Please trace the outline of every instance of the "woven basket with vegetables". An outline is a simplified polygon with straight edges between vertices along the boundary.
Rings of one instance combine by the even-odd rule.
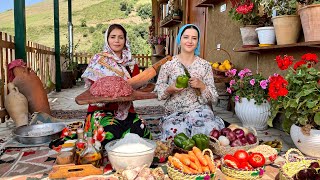
[[[225,72],[226,72],[231,69],[233,68],[233,64],[231,62],[231,55],[226,50],[221,48],[217,48],[216,50],[215,48],[213,52],[223,52],[226,56],[227,54],[227,58],[224,59],[223,62],[219,62],[215,60],[216,61],[210,62],[210,63],[212,67],[213,73],[217,75],[224,76],[225,76]]]
[[[200,148],[194,147],[193,147],[191,151],[188,152],[188,154],[179,154],[177,153],[173,156],[169,156],[168,160],[167,168],[169,177],[174,180],[195,180],[195,179],[199,180],[210,179],[214,178],[216,169],[216,167],[213,160],[213,155],[210,149],[206,149],[201,152]],[[207,151],[209,154],[208,156],[206,153]]]
[[[210,134],[210,140],[209,147],[212,151],[213,153],[222,157],[226,155],[227,154],[232,154],[236,151],[241,149],[248,150],[254,147],[258,146],[259,142],[257,138],[257,133],[255,129],[250,127],[251,131],[249,131],[249,129],[235,125],[236,124],[231,124],[228,128],[224,128],[220,131],[215,129],[212,130]]]
[[[239,179],[257,179],[261,178],[264,173],[265,160],[264,156],[260,153],[249,153],[244,150],[238,150],[233,154],[228,154],[222,158],[222,160],[221,171],[228,176],[231,177]]]
[[[174,150],[173,152],[183,153],[187,153],[195,146],[202,150],[209,148],[209,138],[207,135],[203,134],[196,134],[191,137],[192,138],[186,137],[188,136],[183,133],[178,133],[174,138]]]
[[[172,154],[173,146],[172,140],[169,140],[165,142],[159,141],[156,142],[157,146],[155,150],[154,162],[157,162],[162,163],[166,161],[167,161],[168,157],[168,156]]]
[[[289,149],[286,153],[285,157],[286,159],[286,163],[280,168],[280,172],[279,176],[280,180],[301,180],[308,179],[313,180],[320,179],[320,160],[318,159],[308,159],[297,149],[292,148],[294,149]]]

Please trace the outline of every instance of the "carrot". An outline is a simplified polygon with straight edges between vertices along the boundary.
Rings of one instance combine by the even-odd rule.
[[[193,173],[191,169],[192,168],[190,168],[187,166],[183,164],[182,163],[183,167],[183,172],[187,173],[188,174],[193,174]]]
[[[189,166],[190,167],[193,169],[195,169],[197,172],[199,168],[198,167],[194,162],[191,162]]]
[[[208,166],[202,166],[203,173],[204,172],[209,172],[210,174],[210,170]]]
[[[197,174],[198,172],[198,171],[194,169],[189,167],[189,168],[192,173],[193,174]]]
[[[211,172],[214,173],[215,171],[215,166],[212,161],[210,157],[208,155],[204,155],[204,156],[208,163],[208,166]]]
[[[196,157],[194,153],[191,151],[189,151],[188,154],[189,159],[193,162],[195,162]]]
[[[175,159],[171,156],[169,156],[168,159],[171,164],[176,168],[182,170],[183,170],[183,166],[181,166],[181,165],[178,161],[174,160]]]
[[[194,153],[202,165],[207,166],[208,165],[207,161],[202,154],[201,150],[195,146],[194,146],[192,150],[193,150]]]
[[[175,153],[174,156],[175,157],[179,159],[182,163],[188,166],[189,166],[191,162],[189,158],[188,157],[183,155],[184,154]]]

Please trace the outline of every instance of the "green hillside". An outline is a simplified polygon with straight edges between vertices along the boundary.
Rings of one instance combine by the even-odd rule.
[[[76,52],[87,52],[94,53],[100,51],[103,45],[104,37],[104,33],[110,23],[119,23],[125,26],[128,32],[131,43],[133,53],[135,54],[139,53],[150,54],[150,47],[147,43],[148,35],[148,27],[150,24],[151,4],[151,0],[74,0],[72,6],[73,10],[72,17],[74,28],[74,41],[77,45]],[[53,11],[53,0],[46,0],[42,2],[26,8],[27,40],[51,47],[54,47]],[[59,0],[60,10],[60,37],[61,45],[67,44],[67,24],[68,14],[67,9],[68,7],[67,0]],[[14,35],[14,20],[13,9],[0,14],[0,31]]]

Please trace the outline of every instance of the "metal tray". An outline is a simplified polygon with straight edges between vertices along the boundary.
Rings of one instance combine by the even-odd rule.
[[[21,126],[17,128],[14,129],[12,133],[15,137],[17,141],[23,144],[41,144],[49,142],[52,140],[57,139],[59,138],[62,131],[66,126],[65,124],[61,123],[46,123],[42,124],[30,125]],[[48,132],[42,131],[44,132],[43,134],[39,133],[38,135],[33,135],[29,133],[32,132],[37,132],[39,129],[39,131],[44,130],[48,130]]]

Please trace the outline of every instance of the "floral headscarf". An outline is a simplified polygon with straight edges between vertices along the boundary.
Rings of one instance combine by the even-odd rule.
[[[130,69],[132,71],[136,62],[134,59],[132,59],[128,36],[126,36],[126,41],[124,47],[122,51],[122,57],[118,57],[114,51],[110,47],[108,43],[108,34],[109,28],[115,24],[111,24],[105,33],[105,37],[104,50],[102,53],[95,54],[91,60],[87,68],[81,77],[85,79],[86,85],[91,85],[90,81],[87,80],[95,81],[103,77],[108,76],[120,76],[126,80],[131,78],[130,74],[126,68],[127,65]],[[118,104],[118,110],[116,113],[116,119],[123,120],[127,118],[128,112],[132,102],[122,102]],[[104,65],[102,65],[100,61],[109,66],[109,68]]]
[[[182,32],[184,32],[184,31],[187,27],[191,26],[195,27],[198,32],[199,38],[198,36],[198,41],[197,46],[195,50],[194,54],[198,56],[200,55],[200,41],[199,43],[200,39],[200,30],[196,25],[192,24],[187,24],[183,26],[182,26],[179,31],[176,40],[177,45],[180,45],[181,44],[181,40]]]

